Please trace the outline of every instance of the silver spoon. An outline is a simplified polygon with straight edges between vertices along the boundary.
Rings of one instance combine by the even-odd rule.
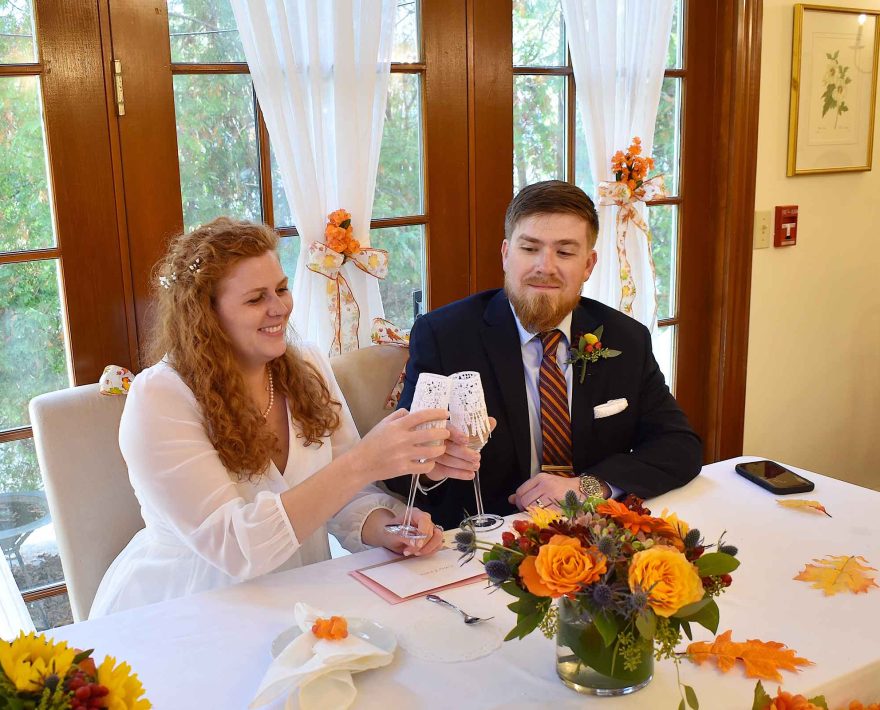
[[[429,601],[445,606],[458,612],[462,615],[465,624],[472,625],[494,618],[495,617],[482,618],[470,615],[455,605],[434,594],[428,594],[425,598]]]

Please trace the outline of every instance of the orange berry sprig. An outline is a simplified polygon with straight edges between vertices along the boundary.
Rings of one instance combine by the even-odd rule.
[[[625,182],[631,190],[635,190],[642,185],[648,174],[655,166],[654,159],[649,156],[641,156],[642,150],[640,137],[634,137],[632,143],[626,152],[617,151],[612,158],[611,166],[617,182]]]
[[[348,637],[348,629],[347,620],[343,617],[334,615],[329,619],[317,618],[312,627],[312,632],[318,639],[333,640],[341,640]]]

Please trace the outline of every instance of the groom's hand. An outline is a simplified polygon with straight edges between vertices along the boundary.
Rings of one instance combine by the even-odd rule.
[[[445,442],[446,448],[445,453],[435,459],[435,467],[424,476],[434,481],[438,481],[448,477],[463,480],[472,480],[481,462],[480,453],[467,447],[468,438],[465,433],[447,424],[451,436]],[[494,417],[489,417],[490,431],[494,429],[497,423]]]

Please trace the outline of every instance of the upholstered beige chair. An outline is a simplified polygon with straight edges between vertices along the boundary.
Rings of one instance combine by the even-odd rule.
[[[98,585],[110,564],[138,530],[144,527],[138,503],[130,484],[126,466],[118,447],[118,432],[125,396],[102,396],[96,383],[48,393],[37,397],[30,402],[30,414],[38,460],[42,473],[75,622],[87,618]]]
[[[395,384],[408,356],[408,349],[388,345],[374,345],[331,358],[331,365],[359,432],[362,437],[382,419],[390,414],[390,410],[385,409],[385,403]]]

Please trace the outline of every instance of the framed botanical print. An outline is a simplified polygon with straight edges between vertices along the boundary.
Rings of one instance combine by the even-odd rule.
[[[880,10],[864,10],[797,3],[794,7],[794,22],[787,176],[834,172],[865,171],[871,169],[880,41]]]

